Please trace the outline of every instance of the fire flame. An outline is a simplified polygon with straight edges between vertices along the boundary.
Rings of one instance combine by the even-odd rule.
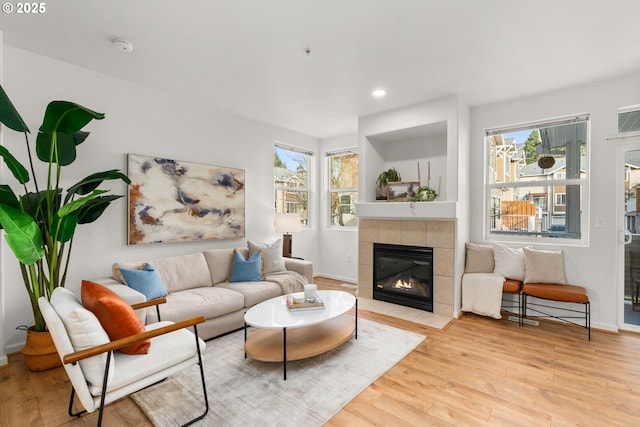
[[[398,280],[397,280],[393,286],[393,288],[400,289],[412,289],[413,287],[413,285],[405,280],[400,279]]]

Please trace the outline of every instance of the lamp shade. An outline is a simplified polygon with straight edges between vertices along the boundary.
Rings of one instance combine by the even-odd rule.
[[[275,232],[287,233],[300,232],[301,230],[300,217],[300,213],[275,213]]]

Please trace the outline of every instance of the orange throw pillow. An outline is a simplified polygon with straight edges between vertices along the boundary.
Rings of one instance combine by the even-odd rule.
[[[81,297],[83,306],[92,312],[98,319],[111,340],[115,340],[131,336],[145,331],[144,327],[139,320],[132,307],[116,294],[107,288],[94,282],[83,280],[81,290]],[[150,339],[145,340],[120,349],[121,352],[128,354],[144,354],[148,353],[151,343]]]

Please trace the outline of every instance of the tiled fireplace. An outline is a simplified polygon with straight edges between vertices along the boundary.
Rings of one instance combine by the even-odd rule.
[[[441,315],[451,317],[453,313],[454,289],[454,275],[455,221],[451,220],[387,219],[361,219],[359,221],[359,250],[358,295],[364,297],[373,299],[373,280],[374,270],[373,249],[374,243],[428,247],[433,248],[433,313]]]

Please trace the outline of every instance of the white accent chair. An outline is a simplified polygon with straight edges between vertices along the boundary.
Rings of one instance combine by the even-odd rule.
[[[183,425],[189,425],[203,418],[208,412],[209,407],[201,354],[207,346],[198,336],[197,325],[205,320],[202,316],[179,322],[162,321],[145,327],[146,332],[110,342],[108,336],[98,345],[92,344],[106,336],[97,318],[85,308],[74,294],[65,288],[56,288],[50,302],[44,297],[39,298],[38,303],[72,387],[68,411],[70,416],[76,417],[99,410],[97,426],[101,425],[105,405],[163,380],[169,376],[195,364],[199,364],[205,408],[205,412]],[[119,352],[119,348],[150,338],[151,346],[147,355],[130,355]],[[154,305],[164,302],[163,298],[131,306],[135,309]],[[73,411],[75,394],[85,409],[77,412]],[[186,328],[193,326],[194,334]]]

